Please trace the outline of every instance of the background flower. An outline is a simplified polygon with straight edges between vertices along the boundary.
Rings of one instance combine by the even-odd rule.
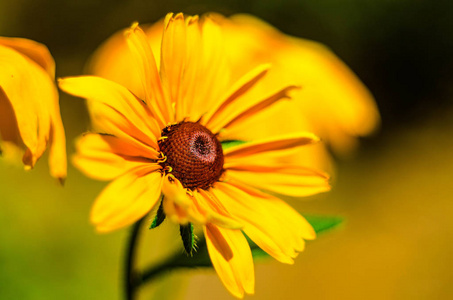
[[[64,130],[60,115],[57,90],[54,83],[55,69],[55,63],[46,46],[28,39],[0,37],[0,141],[2,149],[6,156],[13,156],[18,152],[24,152],[22,160],[27,170],[33,167],[49,145],[49,160],[50,174],[63,181],[66,176],[66,154]]]

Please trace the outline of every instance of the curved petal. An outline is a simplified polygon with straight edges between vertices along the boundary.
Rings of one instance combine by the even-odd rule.
[[[244,293],[250,294],[254,294],[254,287],[255,279],[252,255],[247,241],[240,230],[234,230],[224,229],[208,223],[204,228],[204,234],[206,238],[208,250],[213,266],[222,282],[231,294],[238,298],[243,298]]]
[[[78,139],[76,143],[76,148],[77,152],[73,157],[73,164],[86,175],[92,178],[100,180],[111,180],[137,167],[148,165],[150,169],[157,170],[162,167],[154,162],[158,157],[153,153],[146,152],[143,148],[138,148],[118,138],[113,136],[94,134],[86,134]]]
[[[138,147],[142,147],[151,153],[157,153],[155,149],[158,149],[157,138],[160,137],[160,130],[144,104],[129,91],[120,85],[111,81],[99,77],[89,76],[83,76],[79,77],[70,77],[59,80],[59,85],[62,90],[72,95],[88,99],[88,104],[92,118],[92,123],[96,130],[102,133],[112,134]]]
[[[0,45],[2,45],[11,48],[24,55],[31,59],[48,73],[53,80],[55,76],[55,62],[47,47],[42,44],[32,40],[21,38],[0,37]]]
[[[156,204],[161,194],[162,178],[161,174],[147,167],[141,167],[124,174],[109,184],[96,199],[91,212],[91,221],[99,232],[108,232],[134,223],[148,213]]]
[[[187,191],[182,185],[180,181],[173,176],[171,175],[166,175],[163,184],[162,192],[167,199],[170,199],[177,204],[185,208],[190,207],[188,206],[192,203],[191,202],[187,197]]]
[[[204,224],[207,222],[206,217],[202,214],[200,212],[195,205],[194,198],[189,194],[193,194],[182,186],[181,182],[172,175],[165,175],[163,183],[162,192],[164,195],[163,206],[167,216],[173,221],[177,223],[184,224],[191,222],[197,224]]]
[[[138,25],[138,23],[134,23],[126,32],[126,36],[128,45],[136,62],[144,92],[145,92],[145,101],[151,108],[153,114],[158,122],[161,129],[169,123],[174,122],[174,115],[170,99],[165,99],[165,96],[154,56],[149,44],[146,36],[142,29]]]
[[[3,118],[9,120],[9,126],[15,127],[21,136],[16,138],[6,137],[13,142],[19,142],[18,147],[25,146],[25,153],[22,159],[26,167],[32,168],[48,146],[51,146],[49,163],[51,175],[62,180],[66,177],[66,151],[64,131],[60,115],[58,101],[58,93],[52,79],[46,71],[34,61],[11,48],[0,45],[0,65],[1,69],[0,76],[0,96],[2,105],[9,108],[1,112]],[[13,119],[10,113],[15,113]],[[17,122],[11,122],[14,118]]]
[[[304,239],[314,239],[315,235],[314,231],[308,222],[299,214],[282,200],[262,193],[258,191],[239,184],[230,182],[227,183],[217,182],[212,190],[214,194],[222,203],[230,213],[244,223],[243,231],[261,248],[280,262],[292,264],[298,252],[304,249]]]

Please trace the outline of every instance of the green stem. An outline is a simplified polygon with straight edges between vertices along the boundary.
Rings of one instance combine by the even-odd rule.
[[[144,219],[143,217],[133,225],[126,252],[126,261],[124,273],[125,286],[126,300],[132,300],[135,298],[136,290],[140,284],[138,280],[140,275],[134,270],[136,255],[136,251],[138,243],[138,239],[141,226]]]
[[[194,253],[193,257],[188,257],[186,253],[179,253],[169,257],[156,265],[152,266],[142,273],[138,281],[139,285],[146,282],[151,281],[163,274],[167,272],[175,269],[184,268],[188,269],[195,268],[208,267],[212,267],[212,264],[207,253],[206,245],[204,239],[201,239],[198,244],[199,248],[198,252]]]

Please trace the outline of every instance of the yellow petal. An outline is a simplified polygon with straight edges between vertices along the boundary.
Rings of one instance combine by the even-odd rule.
[[[165,197],[165,198],[170,199],[177,204],[185,208],[187,208],[191,203],[192,202],[188,199],[186,190],[182,185],[180,181],[173,176],[171,175],[166,175],[163,184],[162,191]]]
[[[108,232],[134,223],[148,213],[154,206],[157,202],[161,194],[162,178],[161,174],[146,167],[142,167],[129,172],[116,179],[107,186],[97,198],[93,206],[91,213],[91,221],[96,227],[99,232]]]
[[[49,144],[51,148],[49,163],[51,175],[62,180],[66,177],[66,155],[64,131],[60,116],[57,91],[52,79],[42,67],[28,57],[23,55],[11,48],[0,45],[0,100],[2,107],[7,109],[0,111],[0,116],[10,129],[2,130],[2,135],[8,140],[25,149],[23,161],[27,168],[32,168]],[[24,41],[18,48],[25,48],[26,44]],[[11,39],[8,43],[13,44],[17,40]],[[20,136],[12,137],[19,132]],[[30,41],[30,44],[36,45],[35,43]],[[33,48],[29,53],[34,53]]]
[[[252,186],[279,194],[281,194],[296,197],[304,197],[328,191],[331,189],[327,178],[316,171],[309,172],[306,168],[294,167],[282,167],[280,168],[271,168],[267,169],[259,168],[252,168],[248,171],[229,170],[227,174],[231,178]]]
[[[311,239],[315,238],[315,234],[309,223],[293,209],[281,200],[235,183],[220,183],[216,183],[212,191],[218,198],[231,214],[243,222],[244,226],[243,231],[260,247],[270,255],[281,262],[291,264],[299,251],[304,250],[304,243],[303,239]]]
[[[187,44],[184,74],[181,89],[182,89],[181,96],[176,104],[177,114],[177,120],[188,117],[188,120],[197,121],[200,116],[198,110],[194,106],[195,99],[200,95],[200,88],[204,83],[200,79],[205,73],[202,67],[204,58],[202,51],[202,40],[198,16],[189,17],[189,15],[186,19],[186,44]]]
[[[151,108],[153,114],[157,120],[161,129],[169,123],[174,122],[174,116],[171,101],[165,98],[155,59],[145,34],[142,29],[138,25],[138,23],[134,23],[126,32],[127,43],[136,62],[145,95],[145,101]]]
[[[186,188],[184,188],[178,179],[171,175],[166,175],[163,183],[162,192],[164,195],[164,209],[168,217],[173,221],[177,223],[184,224],[191,222],[195,224],[205,224],[207,220],[205,215],[201,213],[195,203],[195,199],[190,195]]]
[[[214,224],[221,227],[231,229],[240,229],[244,226],[232,217],[221,204],[219,200],[217,200],[213,194],[207,191],[201,189],[198,191],[194,191],[193,193],[196,206],[200,213],[206,217],[206,221]]]
[[[164,22],[164,29],[162,38],[161,61],[160,76],[161,74],[162,84],[164,87],[164,91],[168,91],[168,99],[170,99],[171,103],[175,103],[176,109],[176,120],[182,120],[186,115],[185,107],[183,104],[182,91],[182,87],[185,74],[187,45],[186,38],[186,26],[183,14],[180,13],[175,16],[168,14]]]
[[[116,33],[102,44],[95,52],[90,59],[86,67],[86,73],[109,79],[122,85],[130,90],[141,99],[145,99],[145,94],[142,83],[141,78],[139,74],[142,67],[137,65],[134,56],[132,55],[126,40],[123,29]],[[155,57],[160,57],[160,50],[162,37],[163,21],[159,21],[151,26],[146,26],[142,27],[145,31],[147,38]]]
[[[111,134],[125,140],[138,147],[142,147],[151,153],[156,153],[157,146],[157,138],[160,137],[160,130],[145,104],[142,102],[126,89],[118,84],[108,80],[97,77],[89,76],[83,76],[79,77],[70,77],[59,80],[59,85],[62,90],[72,95],[88,99],[88,104],[93,123],[94,129],[103,133]]]
[[[222,282],[231,294],[238,298],[243,298],[244,292],[248,294],[253,294],[255,281],[252,254],[248,243],[242,233],[238,230],[224,229],[208,223],[203,229],[206,238],[208,250],[213,266]]]
[[[163,206],[166,217],[170,219],[172,222],[183,225],[187,224],[189,221],[188,213],[187,210],[182,208],[173,201],[172,198],[168,198],[164,197],[163,202]]]
[[[20,38],[0,37],[0,45],[2,45],[11,48],[24,55],[31,59],[48,73],[53,80],[55,76],[55,62],[48,49],[45,45],[28,39]]]
[[[113,136],[94,134],[87,134],[78,139],[76,146],[77,152],[73,158],[74,165],[80,169],[83,173],[92,178],[100,180],[111,180],[137,167],[147,165],[152,169],[158,170],[162,167],[150,159],[158,159],[155,154],[146,152],[142,148],[138,148],[118,138]]]
[[[191,57],[199,60],[192,65],[198,67],[195,85],[195,91],[193,100],[193,104],[190,108],[190,115],[189,117],[191,121],[196,121],[214,106],[225,93],[229,87],[230,81],[230,69],[225,50],[224,40],[219,25],[213,19],[208,16],[203,16],[200,21],[201,33],[201,49],[198,54],[194,53]],[[198,35],[195,33],[190,37],[197,39]]]
[[[214,132],[220,132],[220,135],[222,138],[226,135],[228,135],[228,130],[232,127],[240,125],[241,121],[248,119],[250,117],[262,112],[264,110],[278,101],[284,99],[289,99],[288,93],[292,90],[299,88],[295,86],[288,86],[272,94],[272,95],[262,99],[258,98],[259,101],[248,102],[244,101],[237,101],[232,105],[231,105],[220,114],[218,116],[208,127]],[[220,131],[221,129],[225,129],[224,131]]]
[[[261,65],[251,71],[238,80],[236,83],[231,86],[226,94],[223,99],[215,103],[215,106],[208,111],[202,118],[202,124],[210,128],[212,123],[216,121],[217,118],[222,119],[226,114],[227,116],[230,112],[229,108],[234,107],[232,103],[238,102],[242,95],[243,95],[250,89],[269,71],[270,65],[264,64],[266,65]]]
[[[320,141],[314,134],[302,132],[300,133],[288,134],[255,141],[247,143],[237,146],[229,148],[224,151],[225,159],[233,160],[237,158],[248,156],[255,154],[266,152],[279,151],[301,146],[307,145]]]
[[[24,148],[25,146],[23,142],[20,134],[18,125],[15,113],[11,103],[2,88],[0,86],[0,137],[3,142],[8,142],[12,145],[16,145],[16,148]],[[20,149],[16,149],[22,152]]]

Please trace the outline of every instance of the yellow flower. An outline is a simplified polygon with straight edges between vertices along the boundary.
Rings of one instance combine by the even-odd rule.
[[[50,147],[49,162],[50,172],[52,176],[62,180],[66,177],[66,154],[64,130],[60,115],[57,90],[54,81],[55,63],[47,48],[42,44],[26,39],[0,37],[0,142],[3,153],[8,156],[13,156],[18,152],[25,151],[22,159],[26,169],[32,168],[48,146]]]
[[[238,79],[249,70],[263,63],[271,63],[272,67],[262,80],[261,89],[276,89],[290,82],[303,88],[291,91],[292,101],[283,101],[274,105],[262,113],[248,118],[246,127],[234,133],[236,139],[246,140],[275,135],[282,131],[289,132],[310,131],[321,137],[324,143],[302,148],[294,154],[290,160],[304,160],[304,164],[321,169],[330,169],[330,157],[325,145],[329,145],[337,154],[346,156],[355,151],[358,144],[357,137],[371,134],[380,123],[379,114],[372,95],[348,67],[326,47],[316,42],[285,35],[266,23],[254,17],[245,15],[235,15],[227,19],[214,13],[212,17],[220,24],[226,49],[225,53],[230,63],[232,79]],[[87,68],[88,72],[117,82],[125,86],[142,98],[137,72],[130,72],[132,61],[126,43],[119,32],[106,41],[94,54]],[[149,44],[157,57],[160,53],[160,43],[163,26],[163,21],[144,27]],[[258,86],[247,95],[252,98],[262,92]]]
[[[276,114],[286,113],[290,119],[303,120],[289,125],[284,120],[278,124],[285,127],[289,130],[307,130],[315,133],[331,146],[334,151],[341,155],[347,155],[357,147],[357,136],[365,136],[373,132],[379,124],[380,120],[378,111],[374,100],[371,94],[350,69],[324,45],[313,41],[287,36],[263,21],[249,15],[235,15],[228,19],[220,15],[215,15],[215,20],[220,23],[226,42],[226,51],[238,77],[250,68],[263,63],[272,63],[272,69],[263,81],[263,86],[267,88],[277,87],[284,83],[291,83],[302,86],[301,90],[294,91],[291,95],[294,100],[290,103],[286,103],[256,118],[249,118],[249,132],[242,132],[240,136],[247,136],[256,131],[253,124],[260,124],[264,120]],[[271,134],[275,132],[275,127],[269,127],[261,134]],[[288,109],[288,105],[294,105],[295,109]],[[278,49],[270,52],[269,49]]]
[[[257,140],[230,147],[223,151],[221,141],[231,140],[230,132],[241,131],[247,119],[284,98],[296,86],[286,86],[275,90],[265,91],[253,99],[247,96],[259,83],[269,70],[269,65],[260,65],[233,83],[230,78],[230,71],[219,26],[210,18],[187,17],[169,14],[164,21],[159,67],[144,31],[135,23],[126,33],[126,40],[137,68],[124,71],[140,80],[136,95],[117,83],[99,77],[89,76],[66,78],[59,81],[61,89],[73,95],[87,99],[95,133],[88,133],[79,139],[74,164],[91,178],[112,181],[97,198],[91,213],[91,220],[99,231],[106,232],[128,225],[140,219],[156,206],[163,194],[162,206],[168,218],[180,224],[191,223],[202,226],[211,260],[221,280],[230,292],[237,297],[254,293],[254,272],[251,251],[243,232],[265,251],[282,263],[290,263],[304,247],[304,239],[315,239],[315,233],[307,221],[282,200],[261,191],[262,190],[299,197],[327,191],[329,187],[326,174],[300,165],[286,163],[284,158],[302,146],[319,141],[313,134],[301,132]]]

